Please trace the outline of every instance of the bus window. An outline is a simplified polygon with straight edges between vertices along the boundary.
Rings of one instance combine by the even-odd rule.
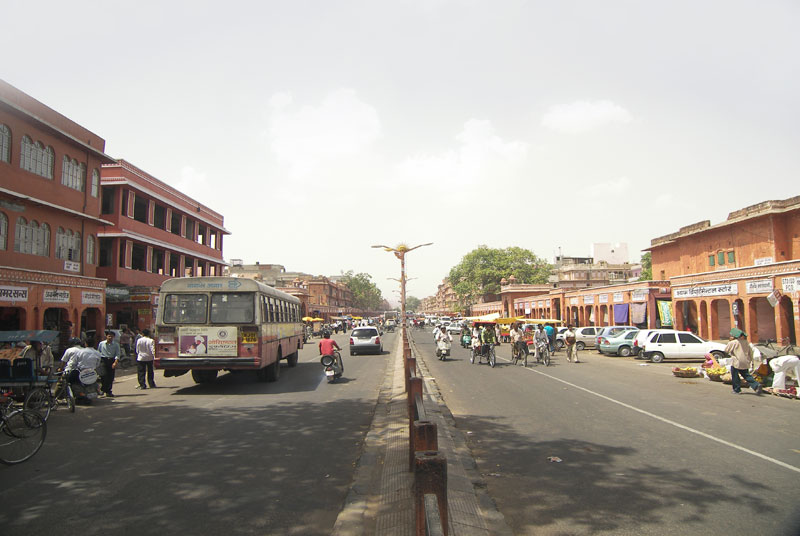
[[[254,322],[254,293],[213,293],[211,299],[211,312],[210,323],[250,323]]]
[[[165,300],[163,317],[165,323],[171,324],[205,323],[207,315],[207,296],[202,294],[168,294]]]

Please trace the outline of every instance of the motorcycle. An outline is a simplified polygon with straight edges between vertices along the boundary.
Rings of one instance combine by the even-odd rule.
[[[100,391],[98,380],[99,376],[96,370],[91,368],[86,368],[79,370],[77,377],[71,381],[70,386],[75,398],[76,403],[91,404],[93,400],[99,397]]]
[[[439,359],[443,361],[450,355],[451,349],[451,343],[449,337],[440,337],[437,343],[437,347],[436,354]]]
[[[472,338],[471,334],[467,333],[465,333],[461,335],[460,343],[463,348],[467,348],[471,347],[472,342]]]
[[[342,376],[344,368],[341,355],[338,351],[334,351],[334,355],[323,355],[320,361],[324,368],[324,370],[328,383],[332,383],[337,379]]]

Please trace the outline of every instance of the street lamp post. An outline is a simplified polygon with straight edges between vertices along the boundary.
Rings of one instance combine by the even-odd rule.
[[[393,252],[396,257],[401,260],[401,276],[400,280],[401,288],[401,318],[403,329],[406,327],[406,283],[405,258],[405,254],[415,249],[434,244],[432,243],[425,243],[413,247],[409,247],[404,244],[400,244],[394,248],[383,245],[373,245],[372,248],[382,248],[388,252]]]

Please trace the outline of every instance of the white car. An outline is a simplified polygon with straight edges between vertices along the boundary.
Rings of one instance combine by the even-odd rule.
[[[704,360],[705,353],[710,353],[718,359],[724,358],[725,344],[712,341],[706,341],[688,331],[679,331],[670,329],[653,330],[643,347],[642,355],[653,362],[658,363],[666,359],[689,360]]]
[[[446,327],[446,331],[452,335],[460,335],[462,330],[462,327],[457,323],[451,323]]]

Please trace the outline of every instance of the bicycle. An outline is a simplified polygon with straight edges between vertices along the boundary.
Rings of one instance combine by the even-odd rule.
[[[524,359],[524,366],[527,367],[528,352],[524,349],[522,349],[521,345],[522,344],[526,344],[525,341],[519,341],[522,343],[520,344],[515,344],[512,347],[512,364],[516,365],[519,361]]]
[[[766,358],[770,358],[788,355],[800,355],[800,347],[793,345],[788,337],[781,338],[781,344],[787,343],[779,348],[774,347],[777,340],[773,339],[767,339],[765,343],[758,343],[754,345],[762,354]]]
[[[495,348],[493,344],[488,344],[488,355],[484,354],[482,351],[482,347],[487,345],[483,345],[473,348],[470,358],[470,363],[475,363],[475,358],[478,357],[478,364],[481,364],[483,357],[487,357],[487,362],[490,367],[494,368],[496,364],[496,357]]]
[[[29,459],[37,453],[45,441],[46,435],[46,422],[38,412],[26,409],[12,409],[12,400],[7,395],[0,405],[0,463],[11,465],[21,463]]]
[[[60,406],[66,406],[72,414],[75,412],[75,400],[72,389],[63,372],[57,372],[58,380],[48,380],[47,387],[36,387],[29,391],[26,396],[23,404],[23,408],[38,412],[46,421],[51,413],[50,412],[55,410]],[[51,391],[50,383],[55,383],[55,392]]]
[[[551,362],[551,357],[548,344],[542,342],[537,345],[537,362],[545,364],[545,366],[549,366]]]

